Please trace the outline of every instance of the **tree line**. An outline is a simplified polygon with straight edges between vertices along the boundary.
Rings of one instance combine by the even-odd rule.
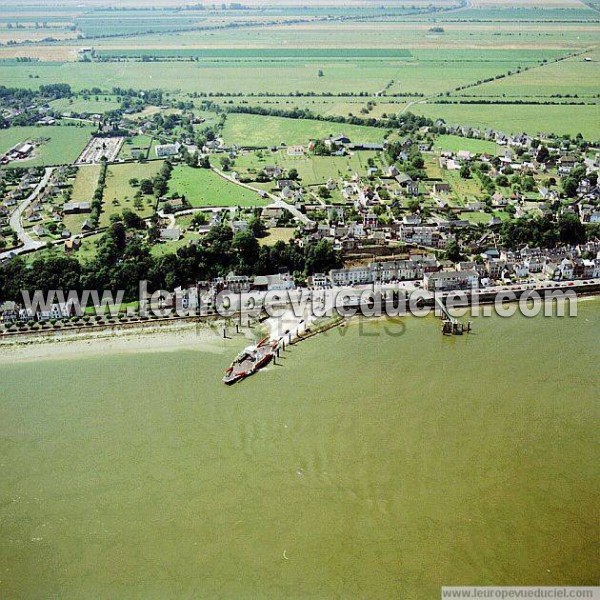
[[[426,126],[433,126],[433,121],[429,118],[407,113],[399,115],[393,115],[389,116],[385,119],[369,118],[365,118],[354,116],[345,117],[341,115],[325,115],[313,113],[310,109],[302,108],[295,108],[290,110],[275,108],[269,108],[258,106],[231,106],[226,109],[228,113],[251,114],[263,116],[271,116],[295,119],[315,120],[335,123],[392,129],[399,129],[406,132],[416,131],[418,128]]]
[[[341,258],[330,242],[324,240],[301,247],[294,242],[286,243],[280,241],[270,247],[260,245],[252,230],[234,234],[228,225],[215,225],[199,243],[181,248],[175,253],[154,257],[148,243],[126,225],[136,225],[123,219],[112,223],[109,229],[97,243],[97,255],[89,260],[81,263],[76,257],[55,253],[41,256],[29,264],[21,257],[17,257],[0,267],[0,299],[5,300],[22,301],[22,290],[47,292],[51,290],[76,291],[80,293],[84,290],[113,291],[124,290],[126,302],[138,300],[139,281],[147,281],[149,290],[172,290],[176,287],[193,285],[197,282],[225,276],[232,271],[244,275],[266,275],[286,269],[299,280],[316,272],[326,272],[342,265]]]

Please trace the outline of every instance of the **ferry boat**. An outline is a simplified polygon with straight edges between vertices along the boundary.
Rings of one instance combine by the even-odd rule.
[[[229,386],[245,378],[250,376],[271,362],[275,355],[276,341],[268,343],[268,336],[255,345],[248,347],[238,355],[231,365],[225,372],[223,382]]]

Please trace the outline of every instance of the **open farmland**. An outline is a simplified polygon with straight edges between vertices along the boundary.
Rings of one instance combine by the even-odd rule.
[[[321,139],[342,133],[350,137],[353,142],[374,143],[383,142],[386,132],[384,128],[379,128],[333,123],[329,122],[303,119],[296,119],[246,114],[228,114],[223,136],[227,143],[255,147],[267,147],[279,145],[283,142],[287,144],[306,144],[313,139]]]
[[[94,128],[90,126],[54,126],[50,127],[32,126],[16,127],[0,130],[0,153],[3,153],[17,144],[27,141],[39,141],[32,158],[12,164],[12,166],[48,166],[64,164],[69,164],[75,161],[89,140]]]
[[[185,166],[177,166],[173,171],[169,184],[169,194],[176,193],[185,197],[193,207],[216,206],[240,206],[244,207],[265,205],[267,202],[259,197],[258,194],[228,181],[210,169],[195,169]]]
[[[450,19],[450,14],[439,16],[434,23],[431,19],[416,18],[408,20],[402,17],[390,17],[368,20],[323,21],[262,27],[249,27],[197,32],[175,33],[169,36],[160,35],[100,40],[94,42],[99,51],[150,49],[179,49],[184,51],[214,48],[232,51],[259,48],[285,49],[320,48],[346,49],[349,56],[360,54],[360,50],[373,47],[395,49],[431,48],[438,49],[488,47],[517,47],[534,49],[545,48],[584,47],[592,38],[591,33],[598,28],[598,18],[578,21],[547,21],[523,20],[517,23],[509,20],[496,20],[474,21]],[[431,30],[433,24],[443,27],[444,31],[439,34]],[[576,33],[583,34],[580,39]]]
[[[15,85],[32,89],[42,84],[57,83],[68,83],[75,90],[89,89],[100,82],[107,87],[114,86],[133,87],[139,89],[160,88],[185,92],[210,92],[217,95],[223,92],[264,93],[293,93],[297,91],[321,93],[345,93],[355,91],[359,82],[358,91],[374,93],[380,90],[391,80],[398,76],[398,70],[403,61],[382,61],[374,64],[370,61],[341,62],[329,62],[325,65],[317,61],[297,63],[273,61],[269,62],[249,61],[242,65],[236,61],[202,62],[176,62],[144,63],[130,61],[123,62],[97,63],[92,70],[86,63],[0,63],[0,79],[9,80]],[[443,91],[445,87],[433,85],[427,88]],[[325,76],[319,77],[318,70],[323,70]]]
[[[509,133],[527,132],[534,135],[540,132],[575,135],[581,132],[587,139],[596,140],[600,139],[600,107],[596,105],[588,106],[566,105],[522,105],[498,104],[494,105],[478,104],[416,104],[411,107],[412,112],[436,119],[441,117],[449,124],[462,124],[474,127],[486,128],[490,127]]]
[[[455,11],[444,17],[449,20],[488,21],[507,21],[511,22],[520,21],[555,22],[584,21],[598,18],[597,13],[583,4],[571,7],[530,7],[526,6],[518,7],[501,7],[475,8],[464,9]]]
[[[511,98],[542,97],[557,96],[598,97],[598,82],[600,78],[600,53],[586,53],[585,56],[596,59],[589,62],[584,61],[584,56],[580,56],[536,68],[472,88],[458,95]]]
[[[316,114],[324,116],[348,116],[371,117],[379,118],[386,114],[396,113],[405,108],[409,101],[414,101],[416,97],[379,97],[375,99],[356,96],[334,96],[312,97],[287,96],[251,97],[244,96],[240,97],[224,97],[213,97],[215,102],[228,106],[242,106],[247,105],[286,110],[291,110],[295,108],[307,109]],[[365,108],[370,100],[371,104],[367,113],[362,113],[361,109]]]
[[[89,114],[101,113],[117,109],[121,105],[117,102],[115,97],[101,95],[97,98],[93,97],[84,98],[84,97],[67,98],[56,100],[50,103],[50,107],[54,110],[60,113],[66,112],[77,113],[91,113]]]
[[[55,82],[68,83],[74,90],[89,89],[101,81],[106,88],[113,86],[144,88],[155,87],[188,93],[200,91],[213,94],[238,92],[257,95],[270,93],[287,94],[303,93],[320,94],[377,93],[387,88],[386,94],[405,95],[442,93],[514,70],[520,65],[535,64],[543,59],[550,60],[564,53],[556,50],[530,52],[523,50],[488,50],[483,53],[468,53],[459,50],[443,52],[422,51],[409,58],[382,58],[377,60],[350,56],[343,58],[274,58],[256,59],[248,51],[244,60],[227,59],[190,61],[150,62],[129,61],[96,63],[92,69],[85,63],[0,63],[0,75],[23,87],[32,88]]]

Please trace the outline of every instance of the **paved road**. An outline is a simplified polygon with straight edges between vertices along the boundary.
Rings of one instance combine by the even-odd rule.
[[[23,227],[21,220],[22,215],[28,207],[38,196],[48,183],[54,170],[53,168],[46,168],[44,176],[29,196],[24,199],[18,206],[12,214],[9,222],[12,229],[17,232],[17,235],[22,245],[15,249],[0,253],[0,259],[6,258],[43,247],[46,244],[30,237]]]
[[[235,184],[257,193],[258,194],[262,194],[266,193],[267,195],[274,203],[270,206],[275,206],[281,208],[290,212],[292,216],[301,222],[306,225],[310,223],[310,219],[294,206],[289,204],[280,197],[273,194],[239,181],[219,170],[212,166],[213,171],[223,178]]]
[[[311,221],[306,214],[303,213],[294,206],[289,204],[280,198],[276,198],[271,206],[273,206],[284,209],[291,213],[293,217],[294,217],[305,225],[310,223]]]

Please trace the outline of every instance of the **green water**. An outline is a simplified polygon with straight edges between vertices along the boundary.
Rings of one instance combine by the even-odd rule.
[[[438,320],[408,318],[402,337],[384,336],[382,321],[350,326],[295,346],[281,363],[229,389],[219,379],[240,340],[225,341],[222,353],[181,352],[0,365],[0,598],[438,598],[440,585],[597,584],[598,394],[600,301],[581,302],[577,319],[477,319],[473,335],[450,339],[440,336]]]

